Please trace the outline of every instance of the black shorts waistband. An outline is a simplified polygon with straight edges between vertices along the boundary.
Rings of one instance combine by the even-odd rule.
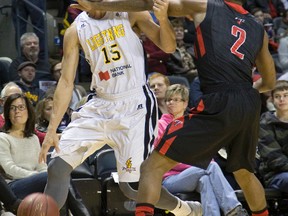
[[[251,89],[252,87],[252,83],[247,82],[243,82],[241,83],[222,83],[217,85],[213,85],[202,87],[201,86],[201,91],[205,94],[215,93],[216,92],[220,92],[230,90],[236,89],[234,90],[241,89]]]

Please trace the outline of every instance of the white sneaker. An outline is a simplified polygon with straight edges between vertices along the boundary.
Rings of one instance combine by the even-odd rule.
[[[191,209],[191,213],[187,216],[202,216],[203,214],[202,206],[200,202],[194,201],[187,201],[187,203]]]

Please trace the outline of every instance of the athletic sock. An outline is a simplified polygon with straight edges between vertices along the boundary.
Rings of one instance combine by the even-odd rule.
[[[266,208],[260,211],[254,212],[252,212],[252,216],[269,216],[269,213],[267,209]]]
[[[138,203],[140,204],[136,204],[135,216],[153,216],[154,214],[154,206],[150,204],[146,203]]]
[[[181,200],[178,197],[177,200],[178,198],[178,203],[176,207],[174,207],[176,208],[170,211],[171,212],[176,216],[178,216],[189,215],[191,213],[191,209],[189,205],[185,202]]]

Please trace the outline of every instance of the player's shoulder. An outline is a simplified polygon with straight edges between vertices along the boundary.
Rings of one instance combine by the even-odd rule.
[[[78,38],[77,29],[77,23],[74,21],[67,29],[65,32],[64,37],[65,38],[67,38],[74,39],[72,38],[76,39]]]

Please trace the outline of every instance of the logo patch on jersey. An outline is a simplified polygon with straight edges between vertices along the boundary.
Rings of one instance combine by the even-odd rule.
[[[126,164],[125,162],[126,167],[122,167],[122,171],[126,170],[124,171],[131,173],[132,171],[136,171],[136,168],[134,167],[132,167],[132,157],[130,157],[126,162]]]
[[[84,24],[83,22],[80,27],[83,28],[86,26],[85,22]]]
[[[100,70],[99,75],[100,81],[105,80],[106,81],[110,79],[110,75],[108,71],[103,72],[101,71]]]
[[[110,69],[110,73],[111,73],[113,78],[121,75],[124,75],[124,71],[130,68],[131,68],[133,67],[129,64],[125,65],[123,65],[115,67]]]
[[[171,125],[168,130],[167,133],[168,134],[174,133],[176,131],[182,128],[183,128],[184,124],[184,116],[181,117],[175,120],[171,123]]]
[[[245,22],[245,20],[241,18],[237,17],[235,17],[235,19],[239,25],[240,25]]]
[[[181,120],[177,120],[177,118],[174,122],[174,126],[179,126],[177,125],[183,124]]]
[[[119,17],[121,17],[121,12],[116,12],[116,16]]]

